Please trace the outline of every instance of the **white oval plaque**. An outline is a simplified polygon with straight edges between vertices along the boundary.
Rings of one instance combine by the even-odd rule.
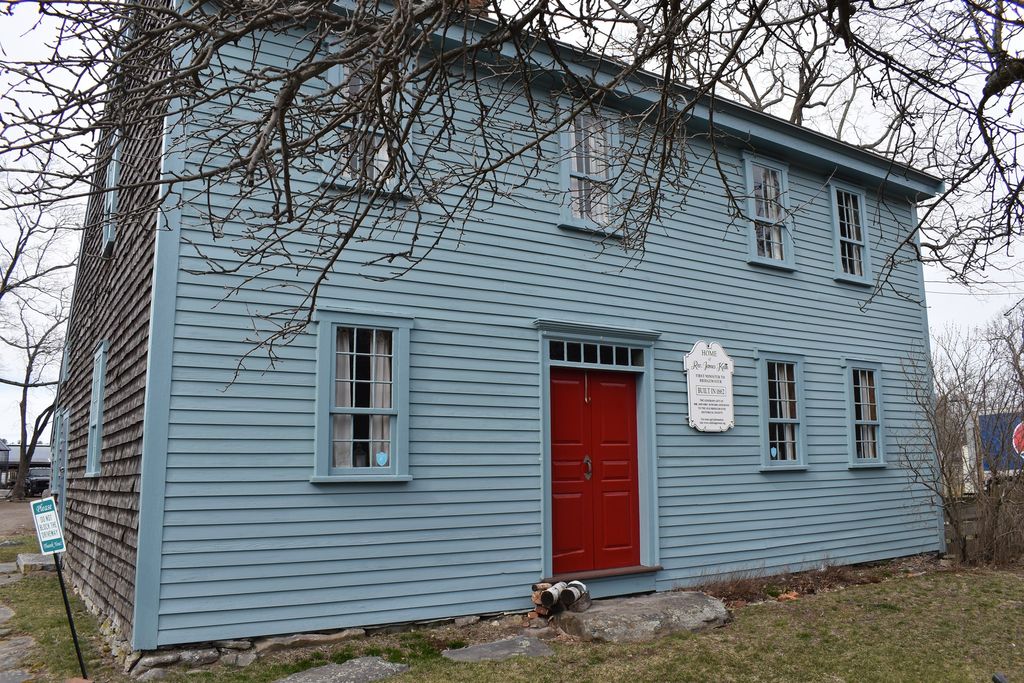
[[[689,424],[694,429],[710,432],[722,432],[734,427],[733,382],[734,362],[717,342],[709,343],[700,339],[684,358],[684,367],[687,374],[687,381]]]

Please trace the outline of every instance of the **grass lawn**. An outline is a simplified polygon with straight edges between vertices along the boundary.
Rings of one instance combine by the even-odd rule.
[[[14,562],[18,554],[39,552],[39,545],[36,536],[26,535],[13,537],[2,540],[11,541],[17,541],[16,545],[6,546],[0,547],[0,562],[4,563],[9,562]]]
[[[453,626],[389,635],[376,635],[329,649],[283,653],[274,661],[261,661],[245,670],[216,669],[204,674],[181,674],[164,680],[217,683],[273,681],[295,671],[368,653],[412,664],[412,670],[394,681],[600,681],[787,681],[989,681],[995,671],[1006,673],[1011,681],[1024,679],[1024,574],[1010,571],[967,570],[930,573],[807,596],[792,602],[755,604],[735,611],[735,620],[725,628],[699,634],[670,637],[646,644],[625,646],[554,642],[555,657],[529,660],[518,658],[499,663],[475,664],[452,663],[439,657],[439,648],[456,645],[460,630]],[[0,589],[0,601],[16,609],[13,629],[34,635],[40,643],[34,665],[49,672],[40,676],[41,681],[62,681],[77,670],[55,577],[32,577]],[[94,680],[117,683],[129,680],[100,657],[95,621],[79,607],[76,615]]]

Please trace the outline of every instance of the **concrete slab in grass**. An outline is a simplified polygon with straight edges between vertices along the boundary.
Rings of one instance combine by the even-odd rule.
[[[462,662],[501,661],[515,656],[538,657],[544,657],[552,655],[553,651],[549,645],[535,638],[522,636],[456,649],[443,650],[442,656],[450,660]]]
[[[54,562],[53,555],[22,553],[17,556],[16,562],[18,570],[23,574],[35,571],[56,571]]]
[[[274,683],[370,683],[392,677],[409,669],[408,665],[388,662],[379,657],[360,657],[341,664],[331,664],[297,673],[277,681]]]

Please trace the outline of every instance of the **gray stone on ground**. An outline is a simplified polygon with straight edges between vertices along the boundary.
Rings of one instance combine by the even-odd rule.
[[[0,641],[0,670],[12,670],[20,664],[22,660],[26,658],[35,645],[35,640],[28,636],[21,636]]]
[[[462,662],[501,661],[515,656],[538,657],[552,656],[553,651],[549,645],[537,639],[524,636],[511,638],[457,649],[450,649],[442,651],[442,656],[450,660]]]
[[[724,625],[731,616],[722,601],[698,592],[668,592],[629,598],[621,598],[595,601],[590,609],[581,613],[564,612],[556,616],[555,620],[558,627],[566,633],[586,641],[597,641],[618,643],[650,641],[673,633],[688,631],[696,631]]]
[[[23,577],[23,575],[15,573],[17,574],[0,574],[0,586],[6,585],[21,580]]]
[[[226,666],[241,667],[246,667],[254,663],[257,659],[257,655],[255,652],[241,651],[235,651],[224,654],[220,657],[220,662]]]
[[[408,665],[388,662],[379,657],[360,657],[341,664],[331,664],[297,673],[277,681],[274,683],[370,683],[388,678],[402,673],[408,669]]]
[[[14,616],[14,612],[9,608],[0,604],[0,625],[4,624],[8,621]]]
[[[4,562],[0,564],[0,574],[12,574],[18,572],[18,568],[16,562]]]
[[[0,547],[10,547],[18,545],[22,542],[21,541],[8,539],[9,540],[0,540]]]
[[[338,632],[323,634],[318,633],[298,634],[288,636],[263,638],[254,642],[255,651],[262,654],[282,650],[305,647],[331,645],[361,637],[365,635],[365,630],[360,628],[350,628]]]
[[[6,671],[0,670],[0,683],[23,683],[34,677],[30,674],[24,671],[16,670]]]
[[[53,555],[22,553],[17,556],[16,564],[19,571],[23,574],[34,571],[55,571],[55,567]]]

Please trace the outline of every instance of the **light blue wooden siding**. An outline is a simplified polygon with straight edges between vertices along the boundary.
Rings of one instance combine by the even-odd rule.
[[[495,205],[446,236],[423,263],[399,279],[378,282],[353,275],[369,257],[391,245],[354,243],[321,295],[323,305],[412,316],[410,371],[410,466],[413,482],[313,485],[315,329],[280,349],[273,368],[256,356],[235,376],[237,360],[252,347],[252,313],[294,303],[280,286],[295,282],[295,271],[271,272],[252,285],[237,276],[193,274],[205,266],[187,240],[228,262],[234,258],[224,241],[213,241],[198,211],[182,211],[180,270],[176,294],[157,623],[159,645],[528,608],[529,585],[542,575],[542,457],[540,363],[535,319],[546,318],[661,331],[654,348],[659,556],[658,589],[689,585],[723,572],[780,570],[905,555],[938,547],[936,517],[923,491],[908,490],[907,475],[897,468],[849,470],[843,357],[881,362],[887,460],[895,464],[901,446],[911,446],[918,417],[907,396],[900,361],[924,342],[921,306],[886,291],[861,312],[868,289],[834,282],[833,227],[826,174],[789,166],[790,206],[802,207],[796,219],[794,273],[748,266],[748,225],[728,225],[719,179],[713,171],[700,174],[686,210],[651,228],[643,257],[558,228],[560,208],[543,197],[558,186],[555,140],[550,143],[551,169],[512,198],[495,197]],[[756,353],[793,353],[803,356],[807,471],[761,473]],[[698,339],[720,342],[735,361],[735,429],[706,435],[688,428],[682,357]],[[896,200],[882,211],[868,191],[873,256],[885,254],[912,219],[910,205]],[[905,264],[892,277],[903,292],[919,292],[918,267]],[[744,180],[740,151],[719,149],[737,187]],[[229,205],[235,192],[224,186],[212,201]],[[689,151],[696,162],[709,151],[696,141]]]

